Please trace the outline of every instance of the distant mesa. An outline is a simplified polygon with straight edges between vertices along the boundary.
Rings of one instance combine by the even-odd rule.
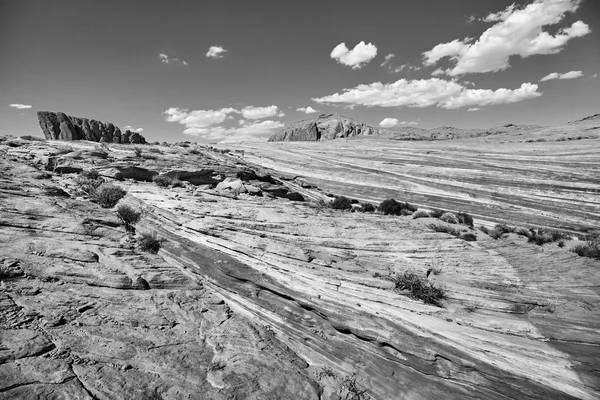
[[[351,118],[336,114],[322,114],[317,117],[302,120],[272,135],[268,140],[270,142],[293,141],[322,141],[357,136],[376,135],[382,132],[378,129],[373,127],[359,122]]]
[[[84,140],[98,142],[102,142],[132,144],[146,144],[145,138],[138,133],[126,129],[124,133],[117,127],[111,123],[106,123],[92,119],[73,117],[61,112],[56,112],[40,111],[37,113],[39,124],[47,140],[64,140],[68,141],[77,140]]]
[[[584,122],[600,122],[600,114],[595,114],[590,116],[582,118],[582,119],[574,121],[570,121],[569,124],[574,124]]]

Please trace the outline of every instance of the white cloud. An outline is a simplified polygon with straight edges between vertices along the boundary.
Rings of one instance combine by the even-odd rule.
[[[555,72],[549,74],[541,79],[540,78],[540,82],[557,79],[562,79],[560,80],[569,79],[575,79],[583,76],[583,75],[582,71],[572,71],[562,74],[560,74]]]
[[[298,111],[302,112],[306,114],[310,114],[318,112],[318,110],[313,109],[313,108],[309,106],[307,107],[302,107],[297,109],[296,111]]]
[[[473,112],[478,111],[481,109],[476,107],[474,108],[470,108],[466,111],[469,112]]]
[[[387,55],[386,54],[384,62],[379,65],[382,67],[383,67],[390,62],[393,57],[395,57],[395,54],[391,53]]]
[[[265,118],[272,117],[278,114],[278,107],[274,105],[266,107],[261,107],[247,106],[240,110],[244,118],[253,120],[256,119],[261,119]]]
[[[123,127],[123,131],[129,130],[133,132],[141,133],[141,132],[145,130],[142,128],[132,128],[132,127],[128,125],[128,126]]]
[[[32,105],[28,105],[24,104],[13,103],[8,106],[14,108],[19,109],[28,109],[32,108]]]
[[[168,108],[164,113],[168,122],[177,122],[186,126],[186,130],[191,130],[190,132],[213,125],[219,124],[226,120],[228,114],[240,111],[232,108],[225,108],[218,110],[194,110],[190,112],[186,109],[172,108]]]
[[[346,47],[345,43],[341,43],[334,48],[330,54],[330,57],[336,60],[341,64],[352,67],[352,69],[356,69],[361,68],[363,64],[370,62],[377,54],[377,47],[371,43],[367,44],[362,41],[351,50]]]
[[[596,72],[592,77],[593,78],[598,78],[596,77],[598,76]]]
[[[552,54],[560,52],[570,39],[583,36],[591,32],[589,26],[581,21],[574,22],[570,27],[560,29],[554,36],[543,30],[545,26],[554,25],[562,21],[566,12],[574,12],[578,7],[581,0],[536,0],[522,8],[513,4],[502,11],[490,14],[482,20],[486,22],[496,22],[496,24],[487,29],[474,43],[471,38],[457,39],[447,43],[439,44],[423,54],[424,58],[424,65],[433,65],[442,58],[449,57],[455,62],[455,66],[448,72],[453,76],[471,73],[496,72],[510,67],[509,58],[516,55],[524,58],[534,55]]]
[[[413,80],[402,79],[393,83],[385,84],[378,82],[370,84],[362,84],[350,89],[345,89],[342,93],[311,99],[320,104],[338,104],[389,107],[426,107],[436,105],[443,108],[452,109],[468,106],[481,106],[512,103],[541,96],[537,90],[538,86],[530,83],[525,83],[518,89],[513,90],[502,88],[495,91],[486,89],[467,89],[464,84],[460,84],[455,81],[449,81],[436,78]]]
[[[167,54],[163,53],[162,53],[160,54],[159,55],[159,59],[160,59],[162,63],[176,65],[181,65],[188,66],[189,64],[185,61],[181,60],[178,58],[170,58]]]
[[[439,68],[435,70],[431,73],[432,76],[436,76],[445,74],[447,72],[441,68]]]
[[[216,46],[211,46],[206,54],[206,57],[216,59],[223,58],[224,54],[222,54],[228,51],[223,48],[223,47],[215,45]]]
[[[384,118],[379,124],[380,127],[387,128],[393,127],[399,124],[399,120],[395,118]]]
[[[408,122],[408,125],[416,125],[419,123],[415,121],[410,121],[412,122]]]

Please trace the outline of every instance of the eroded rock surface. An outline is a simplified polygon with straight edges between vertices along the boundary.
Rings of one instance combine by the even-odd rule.
[[[345,399],[360,394],[363,399],[462,399],[466,398],[595,399],[600,393],[597,368],[600,357],[600,281],[598,260],[582,258],[555,244],[536,246],[515,235],[499,241],[463,226],[458,228],[474,233],[479,240],[471,243],[428,228],[433,219],[344,212],[318,207],[312,203],[192,185],[164,188],[134,178],[115,182],[129,192],[122,202],[144,213],[133,237],[119,222],[111,209],[102,209],[77,192],[76,176],[55,174],[41,179],[36,158],[54,144],[33,142],[11,147],[0,144],[0,264],[5,272],[0,289],[0,398],[36,398],[51,397],[111,399],[230,399]],[[191,155],[183,148],[157,147],[151,158],[137,158],[138,167],[157,172],[180,171],[213,171],[213,179],[258,187],[263,184],[285,187],[310,199],[324,198],[312,177],[261,171],[240,157],[199,149]],[[443,308],[427,305],[395,290],[390,277],[408,270],[424,275],[431,268],[441,271],[428,279],[448,292]],[[72,161],[81,169],[110,168],[112,163],[132,162],[134,156],[127,146],[111,145],[106,159]],[[137,236],[154,232],[163,242],[158,254],[143,253],[135,245]],[[346,171],[338,166],[325,170],[332,181]],[[61,188],[68,196],[50,196],[47,187]],[[93,144],[80,142],[76,151],[93,151]],[[340,164],[358,155],[341,157]]]
[[[337,114],[322,114],[317,117],[303,120],[284,128],[279,132],[272,135],[269,139],[270,142],[305,141],[313,142],[343,138],[361,135],[374,135],[379,134],[379,130],[368,125],[359,122],[351,118],[342,116]]]

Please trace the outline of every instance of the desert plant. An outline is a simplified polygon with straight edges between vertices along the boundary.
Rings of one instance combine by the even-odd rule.
[[[464,303],[463,304],[466,310],[470,313],[474,312],[479,309],[483,306],[483,303],[480,302],[476,300],[472,301],[471,301]]]
[[[146,233],[142,233],[137,242],[140,249],[147,252],[152,253],[157,253],[161,246],[161,241],[155,236],[157,235]]]
[[[98,171],[94,170],[84,170],[80,172],[80,175],[89,179],[95,180],[99,180],[100,178]]]
[[[520,227],[516,229],[514,233],[515,233],[520,236],[523,236],[528,237],[530,233],[529,229],[522,227]]]
[[[488,235],[489,235],[490,229],[482,225],[481,224],[478,228],[480,231]]]
[[[399,202],[392,198],[390,198],[381,202],[378,209],[386,215],[402,215],[404,209],[411,212],[415,212],[419,209],[415,206],[405,202]]]
[[[449,212],[445,212],[444,214],[439,217],[440,220],[447,223],[453,224],[457,224],[458,222],[458,220],[455,214]]]
[[[592,237],[583,243],[578,244],[570,250],[582,257],[586,257],[591,258],[600,259],[600,237]]]
[[[138,147],[134,147],[134,150],[133,148],[136,157],[138,157],[138,158],[142,156],[143,150],[142,148]]]
[[[456,237],[460,237],[462,233],[458,230],[450,226],[444,224],[438,223],[432,223],[428,225],[428,227],[436,232],[446,233],[452,235]]]
[[[117,209],[116,213],[118,218],[120,219],[128,230],[133,230],[133,226],[139,221],[141,217],[141,213],[136,211],[131,207],[127,205],[120,205]]]
[[[423,210],[418,210],[412,214],[412,218],[415,219],[422,218],[426,218],[430,217],[430,214],[427,212]]]
[[[100,177],[97,171],[91,170],[87,171],[83,170],[75,180],[75,182],[78,186],[78,191],[86,195],[92,196],[95,191],[104,183],[104,179]]]
[[[126,195],[126,191],[119,186],[113,184],[107,183],[103,183],[94,190],[90,195],[92,200],[99,204],[102,208],[111,208],[115,206],[121,198],[122,198]]]
[[[361,208],[362,212],[368,212],[370,213],[375,212],[376,209],[374,205],[370,203],[366,202],[368,203],[361,203]]]
[[[149,147],[148,152],[158,154],[162,154],[162,151],[160,149],[154,148],[150,148]]]
[[[351,209],[352,207],[352,200],[344,196],[338,196],[330,203],[330,207],[334,209],[343,210]]]
[[[545,228],[531,228],[529,231],[528,242],[537,244],[541,246],[541,245],[554,242],[568,238],[569,236],[559,231]]]
[[[513,233],[517,231],[517,227],[504,224],[497,224],[494,229],[497,231],[502,234]]]
[[[435,209],[430,212],[429,211],[429,216],[433,218],[439,218],[446,212],[443,210],[439,209]]]
[[[468,233],[464,233],[459,237],[462,239],[466,241],[477,241],[477,236],[475,233],[471,232],[466,232]]]
[[[506,238],[507,234],[501,231],[501,230],[493,229],[488,230],[487,234],[494,239],[499,240],[497,239],[502,239]]]
[[[473,217],[470,215],[466,213],[462,212],[458,212],[456,215],[458,222],[459,223],[468,226],[472,228],[474,225]]]
[[[422,300],[424,303],[442,307],[442,300],[446,298],[445,290],[441,287],[437,287],[430,282],[426,277],[422,277],[411,271],[406,271],[402,274],[398,274],[392,279],[396,290],[408,290],[411,298]]]

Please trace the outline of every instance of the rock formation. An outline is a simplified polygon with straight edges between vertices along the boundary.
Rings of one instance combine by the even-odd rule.
[[[145,138],[137,132],[133,132],[126,130],[123,134],[120,129],[111,123],[105,123],[91,119],[68,116],[64,113],[60,112],[55,113],[46,111],[41,111],[37,113],[40,126],[44,134],[46,139],[57,140],[85,140],[98,142],[143,144],[146,143]]]
[[[336,114],[322,114],[317,117],[299,121],[291,126],[285,128],[279,132],[272,135],[269,139],[270,142],[283,141],[321,141],[363,135],[375,135],[380,133],[380,130],[354,120],[354,119]]]

